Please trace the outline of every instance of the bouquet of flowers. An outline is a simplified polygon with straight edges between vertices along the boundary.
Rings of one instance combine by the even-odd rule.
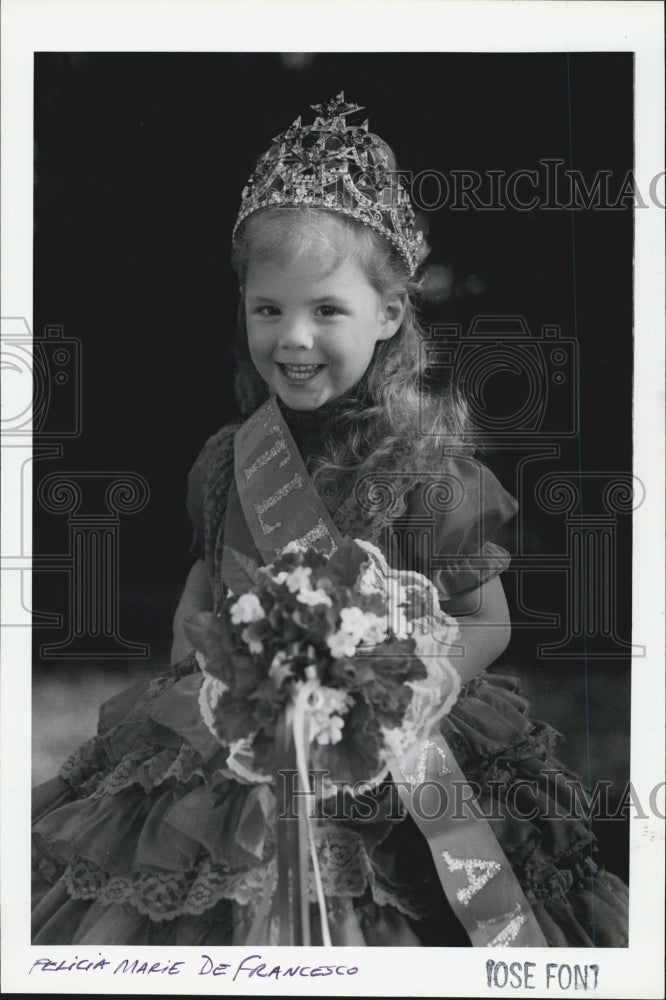
[[[327,773],[323,795],[383,780],[391,761],[425,738],[440,717],[450,710],[458,695],[461,682],[446,656],[458,633],[455,621],[441,611],[435,587],[421,574],[391,570],[378,548],[362,540],[345,539],[329,558],[313,549],[289,548],[271,565],[257,569],[253,585],[242,595],[228,594],[218,614],[201,613],[186,626],[204,676],[199,703],[205,724],[222,745],[230,747],[226,766],[238,779],[252,782],[271,781],[275,772],[275,746],[278,727],[300,710],[311,769]]]

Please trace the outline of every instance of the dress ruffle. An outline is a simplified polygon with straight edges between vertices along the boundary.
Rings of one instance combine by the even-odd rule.
[[[226,753],[203,725],[198,707],[199,671],[192,656],[155,680],[132,687],[102,705],[98,734],[72,754],[54,780],[34,790],[35,907],[33,913],[34,944],[89,943],[241,943],[257,919],[257,906],[271,898],[276,884],[274,795],[269,785],[246,783],[225,769]],[[591,838],[585,822],[551,818],[551,805],[567,773],[552,753],[561,736],[548,726],[532,720],[514,679],[488,676],[471,681],[441,727],[519,879],[550,946],[626,945],[627,889],[616,877],[598,871],[591,857]],[[397,945],[466,943],[442,893],[429,852],[410,817],[396,814],[388,783],[376,790],[377,809],[371,821],[333,821],[323,815],[315,822],[315,836],[334,942]],[[535,782],[539,794],[515,801],[520,810],[538,805],[537,819],[493,818],[493,807],[518,778]]]
[[[625,947],[628,943],[628,889],[620,879],[597,866],[592,856],[596,849],[583,802],[572,800],[571,782],[578,779],[554,755],[555,747],[564,741],[562,735],[547,724],[530,719],[528,702],[520,695],[516,678],[491,675],[470,681],[463,696],[440,726],[469,782],[478,790],[477,801],[492,827],[525,892],[549,946]],[[517,790],[511,809],[501,808],[502,818],[493,818],[493,803],[506,806],[507,791]],[[577,807],[577,818],[571,815],[572,801]]]
[[[61,768],[58,778],[35,789],[33,943],[38,944],[241,944],[272,895],[276,884],[274,791],[267,785],[246,783],[225,769],[226,754],[202,723],[197,699],[201,676],[192,656],[156,680],[136,685],[102,705],[98,735],[78,749]],[[548,942],[552,946],[626,946],[627,890],[620,880],[597,869],[591,857],[591,837],[585,822],[551,817],[551,805],[567,772],[552,754],[560,737],[552,728],[532,720],[514,679],[488,676],[471,681],[441,727],[519,879]],[[444,896],[430,856],[414,823],[389,804],[389,784],[376,790],[377,812],[371,821],[335,821],[322,815],[315,823],[315,837],[334,944],[467,944]],[[520,778],[537,783],[538,795],[517,796],[518,809],[538,808],[537,819],[493,818],[493,807]]]

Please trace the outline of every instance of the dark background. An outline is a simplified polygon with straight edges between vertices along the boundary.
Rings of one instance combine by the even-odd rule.
[[[171,617],[191,561],[188,551],[191,534],[184,506],[187,472],[207,436],[235,415],[230,350],[237,299],[236,280],[228,264],[229,241],[243,186],[256,156],[310,104],[327,100],[344,88],[346,98],[365,106],[372,130],[391,141],[402,167],[420,171],[537,169],[544,158],[559,158],[591,180],[597,170],[612,171],[611,190],[617,192],[633,161],[633,62],[631,54],[81,54],[40,53],[35,56],[35,146],[34,327],[37,335],[50,323],[81,342],[81,433],[64,442],[63,457],[39,462],[33,479],[63,470],[135,471],[148,481],[151,496],[145,511],[121,519],[120,618],[123,637],[151,645],[151,656],[142,662],[71,662],[40,657],[41,645],[64,637],[56,629],[34,628],[35,776],[48,777],[58,756],[94,728],[94,708],[100,697],[142,671],[158,669],[169,657]],[[557,324],[580,348],[579,434],[561,440],[556,469],[609,472],[631,471],[632,311],[632,210],[453,211],[450,207],[427,214],[434,280],[424,318],[428,323],[468,322],[479,314],[522,315],[535,336],[543,324]],[[561,756],[588,781],[612,777],[615,800],[629,775],[629,662],[621,659],[537,662],[537,644],[558,638],[535,629],[517,629],[499,667],[521,675],[536,715],[554,723],[569,740]],[[562,521],[522,498],[523,516],[514,548],[531,553],[562,552]],[[37,499],[34,510],[34,552],[43,555],[68,551],[67,518],[45,512]],[[617,633],[630,637],[630,530],[626,518],[619,523]],[[67,613],[64,573],[34,573],[34,609]],[[602,854],[621,875],[627,868],[626,823],[600,828]],[[563,615],[566,595],[553,576],[533,577],[536,608]],[[513,494],[518,451],[490,446],[481,455]],[[523,387],[501,372],[489,389],[489,406],[501,409]]]

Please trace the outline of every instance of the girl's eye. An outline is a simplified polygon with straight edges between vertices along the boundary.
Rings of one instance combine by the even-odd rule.
[[[267,317],[271,317],[279,315],[280,311],[276,306],[267,305],[256,308],[255,313],[261,316]]]
[[[319,307],[319,311],[322,316],[326,318],[332,317],[341,314],[341,310],[337,307],[333,305],[322,305]]]

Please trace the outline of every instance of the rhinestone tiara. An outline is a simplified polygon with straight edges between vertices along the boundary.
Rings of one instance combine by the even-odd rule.
[[[287,130],[276,137],[271,148],[261,155],[241,195],[241,205],[232,236],[234,243],[244,221],[262,209],[273,207],[313,206],[350,217],[380,233],[397,248],[412,276],[417,269],[423,234],[414,228],[415,217],[408,193],[390,167],[388,150],[380,138],[370,132],[367,119],[360,125],[350,125],[346,118],[364,109],[360,106],[346,102],[342,91],[332,101],[310,106],[316,113],[315,122],[304,126],[300,115]]]

